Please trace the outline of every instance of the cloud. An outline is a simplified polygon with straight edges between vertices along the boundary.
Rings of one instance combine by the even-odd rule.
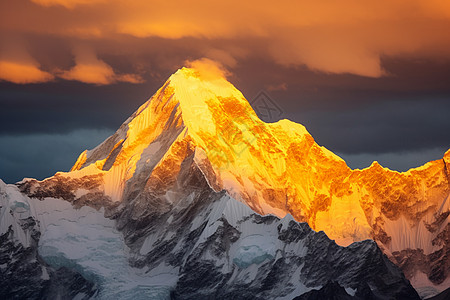
[[[222,66],[234,67],[237,65],[237,61],[235,57],[240,55],[238,53],[234,53],[232,54],[228,51],[226,51],[222,49],[210,48],[212,49],[205,49],[205,57],[207,57],[214,61],[219,62]]]
[[[256,55],[286,66],[306,66],[314,71],[333,74],[346,73],[370,77],[378,77],[388,75],[381,62],[383,56],[409,56],[450,60],[450,3],[446,0],[385,0],[295,1],[281,0],[276,2],[270,1],[246,2],[234,0],[217,2],[202,0],[191,2],[148,1],[144,0],[128,1],[121,0],[103,1],[69,0],[35,0],[31,3],[18,0],[11,4],[0,4],[1,29],[6,32],[11,31],[20,34],[58,35],[61,39],[78,37],[84,39],[97,38],[91,43],[98,47],[112,42],[119,47],[128,37],[143,40],[155,37],[186,42],[184,48],[196,48],[195,43],[189,42],[187,38],[209,42],[208,48],[198,49],[197,57],[212,57],[209,52],[216,51],[215,56],[220,56],[225,64],[238,65],[232,62],[242,58],[236,52],[227,54],[231,45],[246,55]],[[143,52],[138,48],[129,48],[125,52],[133,54]],[[177,51],[187,50],[182,47]],[[114,49],[107,49],[111,54]]]
[[[299,116],[297,116],[320,145],[327,146],[331,151],[350,155],[365,154],[376,155],[389,152],[407,152],[413,149],[419,151],[432,148],[447,149],[449,145],[448,127],[450,129],[450,120],[447,113],[450,108],[447,92],[446,98],[441,99],[428,96],[418,99],[408,101],[390,98],[386,101],[378,100],[367,101],[358,106],[358,100],[353,100],[348,107],[338,107],[343,101],[332,107],[332,103],[328,102],[329,107],[310,111],[299,111]],[[289,118],[292,116],[288,110],[285,115]]]
[[[287,91],[288,87],[287,83],[281,83],[279,84],[270,84],[266,87],[268,91]]]
[[[20,136],[0,135],[0,143],[9,147],[0,147],[0,178],[8,183],[14,183],[26,177],[36,178],[41,180],[45,178],[53,175],[58,171],[68,171],[74,163],[80,153],[86,149],[92,149],[114,132],[111,130],[81,129],[63,134],[32,134]]]
[[[316,71],[335,74],[343,73],[354,74],[369,77],[380,77],[386,74],[380,63],[380,57],[381,53],[368,49],[367,45],[361,45],[343,37],[337,39],[324,33],[322,36],[313,37],[306,34],[299,35],[302,38],[297,41],[277,41],[271,48],[271,52],[276,62],[285,65],[300,65],[305,64],[311,69]],[[290,45],[287,47],[278,47],[279,44],[285,44]],[[291,39],[288,35],[285,39]]]
[[[46,7],[55,6],[62,6],[71,9],[79,5],[93,4],[94,3],[101,2],[105,2],[105,0],[30,0],[35,3]]]
[[[220,78],[225,78],[231,74],[221,63],[214,61],[208,58],[202,58],[192,61],[185,61],[186,66],[192,68],[196,69],[199,73],[201,77],[207,80],[215,79]]]
[[[133,83],[135,84],[143,82],[143,78],[138,75],[132,74],[116,74],[111,66],[110,66],[103,61],[98,59],[92,51],[84,49],[77,49],[75,56],[75,66],[67,71],[62,71],[58,76],[66,80],[74,80],[90,84],[105,85],[115,83],[119,81]]]
[[[0,80],[12,82],[18,84],[41,83],[50,81],[54,79],[54,76],[48,72],[43,70],[38,62],[30,54],[27,50],[26,43],[20,38],[13,37],[10,41],[10,43],[4,43],[0,44]]]
[[[8,61],[4,60],[0,60],[0,80],[4,80],[18,84],[22,84],[37,83],[46,82],[50,81],[54,79],[53,75],[47,72],[40,70],[36,64],[30,63]]]

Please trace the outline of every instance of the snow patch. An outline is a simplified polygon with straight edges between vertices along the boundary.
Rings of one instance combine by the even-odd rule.
[[[356,291],[357,290],[349,287],[346,287],[345,290],[347,293],[348,294],[351,296],[355,296]]]
[[[238,267],[242,268],[246,268],[253,264],[262,264],[265,260],[274,258],[275,252],[275,247],[274,243],[267,241],[267,237],[260,235],[251,235],[246,237],[239,241],[239,245],[236,251],[234,256],[233,261]]]
[[[75,191],[75,196],[76,198],[80,198],[85,195],[89,193],[90,191],[86,189],[80,188]]]

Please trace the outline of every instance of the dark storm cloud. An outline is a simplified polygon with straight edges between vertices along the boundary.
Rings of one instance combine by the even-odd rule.
[[[77,130],[72,132],[64,134],[32,134],[16,136],[12,136],[0,135],[0,167],[0,179],[8,183],[14,183],[26,177],[36,178],[41,180],[45,178],[53,175],[58,171],[69,171],[79,154],[87,148],[89,149],[94,147],[114,132],[107,130]]]
[[[1,78],[14,82],[42,82],[58,77],[103,84],[121,81],[121,74],[95,57],[108,40],[115,40],[116,47],[106,49],[109,54],[117,53],[128,37],[144,40],[153,36],[169,40],[180,40],[191,37],[200,41],[225,38],[234,49],[228,56],[218,55],[223,64],[241,55],[251,56],[257,45],[247,48],[232,43],[234,39],[241,38],[250,42],[260,39],[266,42],[266,57],[281,65],[306,65],[309,69],[327,73],[348,73],[377,78],[385,74],[379,59],[384,55],[390,56],[416,54],[422,57],[449,58],[450,34],[447,29],[450,23],[450,6],[446,0],[370,0],[364,1],[346,0],[321,2],[304,0],[296,1],[259,1],[255,3],[232,0],[214,2],[201,0],[194,3],[182,1],[175,2],[137,0],[132,2],[121,0],[104,1],[64,0],[17,0],[0,2],[0,33],[5,41],[0,54],[0,70],[4,70]],[[35,48],[25,36],[31,34],[46,36],[56,36],[69,41],[76,64],[74,70],[64,69],[63,73],[52,69],[36,56],[31,55]],[[80,46],[93,52],[89,61],[78,54]],[[85,70],[88,65],[95,68],[98,79],[79,70]],[[135,55],[143,50],[139,48],[128,47],[125,53]],[[209,47],[203,51],[212,53],[220,49]],[[97,46],[92,48],[92,41],[97,41]],[[15,70],[29,70],[29,72],[15,72]]]
[[[98,87],[75,83],[56,83],[37,86],[20,86],[4,83],[0,84],[0,101],[2,109],[0,111],[0,134],[56,133],[66,133],[79,128],[118,128],[123,121],[140,105],[148,99],[161,83],[159,82],[153,85],[149,84],[132,89],[126,84]]]
[[[349,154],[366,153],[382,153],[399,151],[418,150],[439,147],[449,147],[450,141],[448,130],[450,126],[450,119],[448,115],[450,104],[447,100],[433,100],[426,99],[412,102],[404,101],[380,102],[350,111],[322,111],[299,113],[297,119],[303,119],[306,126],[319,144],[326,145],[330,150]]]

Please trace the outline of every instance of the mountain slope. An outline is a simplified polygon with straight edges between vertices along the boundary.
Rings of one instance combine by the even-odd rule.
[[[302,125],[285,120],[270,124],[261,121],[240,92],[222,77],[206,75],[197,70],[183,68],[170,77],[163,87],[131,117],[122,126],[114,135],[95,149],[81,154],[71,173],[59,175],[71,178],[95,174],[103,177],[103,192],[114,201],[135,197],[147,189],[161,189],[173,180],[178,171],[176,163],[186,151],[196,151],[196,159],[204,161],[202,169],[210,185],[217,191],[224,189],[233,197],[247,204],[259,214],[272,214],[282,217],[287,213],[291,214],[299,221],[305,221],[316,231],[322,230],[341,245],[370,238],[376,240],[388,256],[403,269],[416,285],[438,285],[440,290],[450,285],[448,278],[450,266],[448,262],[450,226],[448,221],[450,184],[448,168],[450,161],[450,150],[443,159],[428,163],[424,166],[401,173],[384,168],[375,162],[365,170],[351,170],[342,159],[317,144]]]
[[[209,294],[224,286],[231,294],[215,295],[225,297],[248,291],[267,298],[283,295],[293,297],[315,287],[320,288],[336,277],[339,285],[385,297],[391,294],[415,297],[398,271],[383,257],[374,243],[366,241],[342,249],[331,242],[322,234],[316,234],[304,224],[293,223],[286,233],[282,233],[290,214],[299,222],[307,222],[316,231],[322,230],[341,245],[373,238],[394,263],[399,264],[416,286],[441,290],[448,286],[449,212],[449,178],[447,167],[450,160],[450,151],[445,154],[444,159],[404,173],[393,172],[375,163],[365,170],[351,170],[342,159],[317,144],[302,125],[285,120],[270,124],[261,121],[240,92],[222,76],[213,76],[201,70],[183,68],[179,70],[109,138],[93,150],[83,152],[70,172],[61,173],[42,181],[27,179],[17,184],[21,192],[33,200],[61,199],[71,203],[75,210],[87,206],[105,210],[105,216],[114,220],[124,239],[131,265],[140,270],[146,269],[155,282],[165,281],[165,276],[176,283],[169,287],[178,298],[195,292],[188,287],[200,282],[199,293]],[[283,234],[297,232],[301,237],[306,229],[305,239],[294,236],[295,243],[283,240]],[[190,281],[196,273],[210,275],[212,282]],[[98,286],[107,281],[101,275],[91,278]],[[106,284],[105,291],[96,291],[101,296],[118,287]],[[309,259],[318,265],[309,273],[307,266]],[[259,248],[265,239],[269,240],[268,250]],[[359,286],[363,280],[373,282],[369,287]],[[83,274],[85,264],[76,262]],[[351,263],[355,255],[359,258],[356,266]],[[277,282],[277,286],[265,286],[266,282]],[[289,276],[276,279],[285,270]],[[384,282],[383,276],[392,277],[392,281]],[[342,260],[345,269],[334,263]],[[245,237],[263,230],[254,237]],[[124,255],[117,255],[122,264]],[[362,263],[370,272],[360,268]],[[298,290],[289,288],[298,285]]]
[[[378,299],[419,299],[417,294],[401,272],[382,253],[373,241],[362,241],[347,247],[338,246],[322,232],[318,233],[310,229],[307,223],[298,223],[289,215],[282,219],[272,216],[262,216],[254,212],[246,205],[232,198],[224,191],[216,192],[209,185],[194,158],[196,153],[190,153],[181,161],[181,168],[175,180],[166,190],[177,197],[165,198],[151,191],[144,196],[134,198],[122,206],[106,205],[106,214],[115,220],[115,226],[113,221],[103,217],[103,208],[98,211],[84,205],[78,210],[67,201],[51,197],[29,198],[19,193],[18,188],[11,185],[0,185],[2,213],[6,214],[12,209],[12,217],[4,220],[10,222],[11,240],[18,236],[26,236],[28,231],[21,232],[17,225],[24,217],[33,219],[38,231],[42,234],[38,240],[38,251],[30,245],[49,269],[56,271],[61,267],[73,270],[82,275],[82,280],[75,282],[84,289],[74,291],[78,298],[121,299],[202,299],[206,298],[225,299],[291,299],[313,289],[319,289],[332,280],[356,297],[361,294]],[[22,266],[7,264],[9,269],[30,281],[29,274],[19,272]],[[82,281],[86,280],[92,289],[86,291]],[[12,285],[20,287],[24,283],[12,281]],[[39,286],[31,286],[30,291],[39,291]],[[18,210],[17,199],[24,204]],[[15,296],[22,297],[26,295],[16,291]],[[24,238],[15,243],[26,243]],[[44,283],[49,280],[40,276]]]

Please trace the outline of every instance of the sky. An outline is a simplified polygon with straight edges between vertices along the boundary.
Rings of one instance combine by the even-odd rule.
[[[344,158],[351,168],[365,168],[375,159],[385,166],[401,172],[441,157],[450,146],[450,3],[446,0],[401,0],[241,1],[55,0],[1,0],[0,5],[0,178],[9,183],[28,177],[42,179],[60,171],[68,171],[81,151],[94,147],[110,135],[178,69],[192,61],[208,58],[220,64],[227,70],[229,80],[239,89],[266,121],[273,122],[283,117],[305,125],[317,142]],[[274,116],[267,116],[259,109],[261,92],[277,110]]]

